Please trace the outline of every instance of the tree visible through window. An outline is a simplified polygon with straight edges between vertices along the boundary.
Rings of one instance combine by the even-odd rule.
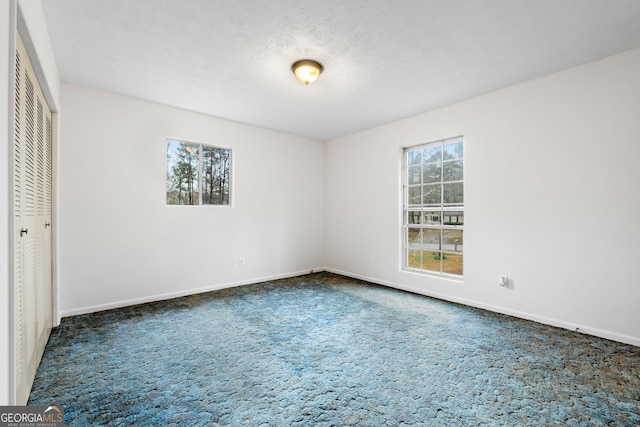
[[[170,205],[229,205],[230,199],[230,173],[231,149],[217,147],[171,139],[167,139],[166,203]]]
[[[403,200],[403,232],[404,236],[403,253],[403,263],[405,269],[461,276],[463,271],[464,184],[464,166],[463,162],[464,146],[462,138],[454,138],[404,149]]]

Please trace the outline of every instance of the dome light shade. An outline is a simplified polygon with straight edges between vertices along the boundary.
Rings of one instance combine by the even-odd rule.
[[[322,65],[316,61],[312,60],[305,59],[294,62],[291,67],[297,79],[306,85],[316,80],[323,70]]]

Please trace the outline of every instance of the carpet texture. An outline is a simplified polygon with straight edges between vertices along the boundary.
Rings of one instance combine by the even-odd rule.
[[[35,405],[64,404],[66,425],[207,426],[640,426],[640,348],[391,289],[327,273],[314,274],[75,317],[67,318],[53,331],[35,380],[29,404]]]

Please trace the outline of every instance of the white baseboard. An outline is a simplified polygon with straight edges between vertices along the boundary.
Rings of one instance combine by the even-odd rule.
[[[439,299],[482,309],[523,319],[537,322],[543,324],[566,329],[635,346],[640,346],[640,338],[598,329],[560,320],[489,304],[463,298],[459,298],[448,295],[389,282],[370,277],[331,268],[326,268],[325,271],[377,284]]]
[[[120,308],[140,304],[170,299],[218,290],[252,284],[293,277],[325,271],[324,267],[315,268],[275,275],[255,278],[240,281],[214,285],[205,287],[149,296],[133,299],[125,300],[85,307],[78,308],[61,312],[61,318]]]
[[[151,302],[170,299],[207,292],[268,281],[305,275],[311,272],[317,273],[325,271],[369,282],[376,284],[409,292],[486,310],[569,330],[636,346],[640,346],[640,338],[630,336],[577,324],[565,321],[484,303],[469,299],[461,298],[390,282],[371,277],[331,268],[323,267],[309,269],[270,276],[254,278],[246,280],[221,284],[205,287],[120,301],[68,310],[61,313],[61,318],[107,310]]]

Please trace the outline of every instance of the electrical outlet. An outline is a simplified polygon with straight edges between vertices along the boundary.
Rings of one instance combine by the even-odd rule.
[[[238,267],[240,268],[244,268],[245,263],[244,259],[240,258],[242,259],[238,259]]]

